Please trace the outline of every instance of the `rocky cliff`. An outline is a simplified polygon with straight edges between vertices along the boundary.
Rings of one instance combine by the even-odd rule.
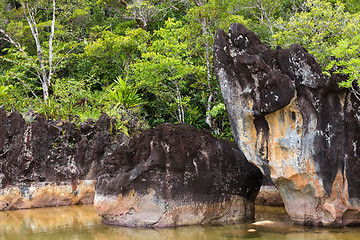
[[[218,30],[215,41],[215,69],[227,109],[236,142],[248,159],[259,167],[265,175],[271,177],[281,194],[290,217],[297,223],[330,226],[337,226],[360,223],[360,178],[358,174],[360,167],[359,161],[360,125],[359,101],[348,91],[337,87],[338,82],[344,80],[344,76],[334,75],[329,78],[323,75],[320,67],[312,56],[301,46],[293,45],[288,49],[271,49],[263,44],[255,34],[239,24],[231,24],[228,35],[222,30]]]
[[[110,118],[106,115],[102,115],[96,123],[90,121],[78,127],[69,122],[52,122],[39,115],[28,124],[16,110],[8,116],[2,107],[0,109],[0,210],[67,205],[93,202],[96,172],[102,167],[101,160],[106,149],[112,143],[109,131],[111,124]]]
[[[94,203],[95,210],[101,215],[104,223],[121,226],[140,227],[171,227],[185,225],[237,222],[254,219],[254,201],[262,182],[262,175],[259,169],[247,161],[244,156],[235,144],[219,139],[214,138],[209,131],[201,131],[186,124],[178,125],[165,124],[145,132],[137,138],[131,140],[128,146],[118,146],[113,152],[106,155],[103,161],[104,166],[102,175],[98,178]]]

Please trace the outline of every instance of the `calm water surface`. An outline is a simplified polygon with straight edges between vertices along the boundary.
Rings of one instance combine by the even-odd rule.
[[[9,240],[20,240],[24,239],[29,240],[35,239],[40,240],[60,239],[73,240],[86,240],[90,239],[101,240],[166,240],[196,240],[200,239],[213,240],[243,239],[262,240],[268,239],[271,240],[301,240],[305,239],[318,240],[360,240],[360,228],[323,229],[319,228],[310,228],[293,225],[285,212],[284,208],[264,207],[257,206],[256,221],[254,224],[239,224],[227,226],[183,227],[172,229],[137,229],[121,228],[103,225],[100,218],[93,210],[91,205],[78,206],[22,210],[0,212],[0,239]]]

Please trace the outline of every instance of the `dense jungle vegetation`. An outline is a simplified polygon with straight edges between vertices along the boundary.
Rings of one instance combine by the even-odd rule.
[[[18,110],[31,121],[32,113],[41,113],[54,120],[71,120],[79,123],[91,118],[95,120],[104,112],[116,119],[118,130],[129,135],[136,134],[143,129],[163,123],[188,123],[197,127],[211,129],[214,135],[225,138],[231,138],[231,132],[219,89],[213,71],[213,41],[217,28],[227,29],[231,22],[240,22],[260,36],[261,40],[272,47],[279,45],[283,47],[298,43],[307,48],[323,66],[325,74],[334,69],[349,76],[349,81],[341,83],[339,87],[348,87],[356,96],[359,82],[360,68],[359,46],[360,42],[360,1],[356,0],[188,0],[30,0],[0,0],[0,103],[9,111]]]

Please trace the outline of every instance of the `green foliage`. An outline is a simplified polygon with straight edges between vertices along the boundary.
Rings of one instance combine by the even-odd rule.
[[[208,27],[212,30],[210,31],[215,31],[220,28],[227,29],[231,23],[235,22],[240,23],[246,25],[249,23],[249,20],[245,19],[244,16],[237,14],[237,10],[239,6],[239,1],[233,0],[210,0],[201,5],[190,8],[187,15],[189,19],[200,21],[205,18],[208,23]]]
[[[139,27],[151,31],[156,30],[163,26],[168,17],[175,17],[181,19],[184,14],[183,10],[190,6],[189,1],[179,0],[139,0],[135,1],[131,1],[131,3],[127,4],[126,11],[126,17],[132,19],[136,21]]]
[[[142,117],[139,112],[139,109],[134,108],[130,109],[120,107],[118,108],[108,108],[106,109],[106,113],[110,116],[111,116],[115,123],[116,132],[120,132],[124,133],[128,136],[134,136],[139,134],[144,130],[148,128],[148,126],[146,122]]]
[[[145,103],[138,92],[138,90],[134,84],[132,84],[118,76],[114,83],[108,86],[102,99],[103,106],[104,111],[115,120],[115,126],[117,131],[122,132],[129,136],[130,135],[136,135],[141,132],[145,128],[147,128],[147,124],[143,119],[141,115],[141,107]]]
[[[116,130],[125,133],[127,136],[132,135],[136,135],[140,132],[147,126],[146,122],[142,119],[140,111],[141,111],[141,106],[145,103],[138,93],[138,89],[132,84],[124,80],[120,77],[118,77],[113,84],[108,87],[104,98],[104,108],[107,114],[113,117],[115,121]]]
[[[13,72],[4,69],[0,74],[0,86],[3,86],[3,90],[5,90],[0,98],[0,105],[4,106],[9,112],[15,109],[21,112],[27,111],[32,105],[32,102],[36,101],[36,97],[34,100],[34,95],[32,91],[29,86],[32,83],[24,83],[22,78],[23,72],[19,71],[17,72]]]
[[[184,27],[182,22],[169,19],[166,23],[164,28],[155,31],[152,37],[154,40],[148,45],[141,45],[141,58],[131,65],[133,72],[133,79],[136,79],[138,86],[148,93],[155,95],[153,108],[160,110],[163,108],[164,102],[167,106],[167,111],[176,122],[184,122],[185,118],[186,112],[189,107],[191,96],[189,96],[190,84],[196,78],[201,77],[204,73],[204,67],[195,65],[192,59],[194,56],[194,51],[190,46],[188,40],[188,33]],[[165,117],[162,113],[158,113],[159,115]]]
[[[353,84],[355,80],[357,86],[360,86],[360,33],[351,39],[341,39],[337,44],[337,46],[332,49],[332,54],[337,59],[332,61],[327,67],[327,71],[328,70],[336,69],[336,73],[344,74],[348,76],[347,80],[340,83],[339,84],[340,87],[350,88],[355,92]]]
[[[226,110],[225,107],[224,103],[220,103],[218,104],[211,109],[209,114],[213,117],[216,118],[224,114]]]
[[[94,79],[83,79],[79,80],[71,79],[57,79],[54,84],[53,89],[53,95],[49,98],[48,104],[42,101],[34,106],[34,111],[43,114],[48,118],[53,119],[72,119],[75,121],[84,121],[89,118],[97,119],[101,114],[101,109],[98,104],[96,92],[90,91],[91,87],[94,83]]]
[[[305,5],[306,11],[297,13],[288,20],[290,21],[285,21],[281,18],[277,21],[280,29],[274,36],[273,46],[279,45],[286,47],[294,43],[297,43],[305,47],[310,53],[314,55],[319,62],[324,66],[330,63],[332,53],[332,49],[336,46],[341,39],[352,39],[356,34],[360,33],[359,16],[358,14],[353,15],[345,11],[344,4],[337,2],[334,7],[330,2],[321,0],[308,0]]]
[[[344,74],[348,76],[347,80],[339,84],[340,87],[350,88],[352,92],[358,95],[355,90],[353,85],[354,81],[360,86],[360,47],[359,43],[360,39],[360,16],[358,12],[352,14],[346,11],[345,4],[339,1],[331,1],[309,0],[305,3],[306,11],[300,12],[291,17],[287,22],[280,18],[278,22],[281,27],[280,31],[274,35],[274,45],[280,45],[287,47],[293,43],[298,43],[305,47],[312,54],[313,54],[322,65],[326,71],[335,71],[337,73]],[[348,4],[349,1],[342,1]]]
[[[248,18],[252,20],[251,25],[253,30],[266,42],[268,42],[272,34],[274,34],[275,20],[278,17],[281,10],[282,2],[285,2],[281,0],[243,0],[242,5],[243,7],[241,13],[248,17]]]
[[[0,0],[0,26],[21,48],[8,41],[3,41],[7,37],[0,33],[0,104],[9,110],[15,109],[25,112],[29,110],[45,114],[48,118],[61,119],[71,119],[76,122],[82,122],[89,118],[96,120],[104,111],[112,116],[115,129],[130,135],[135,135],[147,127],[167,122],[174,123],[186,122],[200,128],[210,128],[216,136],[231,139],[231,131],[225,109],[213,70],[213,47],[215,32],[220,28],[227,29],[231,22],[242,23],[258,34],[265,43],[270,43],[274,34],[274,44],[280,44],[286,47],[295,42],[302,44],[323,63],[329,63],[330,56],[334,55],[338,58],[328,66],[329,70],[337,67],[338,72],[350,75],[349,81],[358,81],[357,40],[352,42],[352,37],[359,35],[358,12],[359,3],[355,0],[329,1],[309,0],[303,6],[304,0],[208,0],[204,1],[164,0],[119,1],[115,0],[74,0],[70,1],[56,0],[56,18],[53,45],[53,73],[49,89],[49,100],[45,103],[41,97],[43,86],[38,74],[44,70],[49,74],[49,39],[51,31],[52,9],[51,1],[38,0],[29,2],[30,6],[36,8],[36,20],[43,57],[44,68],[39,67],[40,62],[32,33],[20,2]],[[352,84],[348,82],[341,86],[348,87]]]
[[[227,29],[232,22],[235,22],[243,24],[248,28],[252,21],[239,14],[239,8],[242,4],[239,3],[243,1],[229,0],[222,1],[216,0],[208,0],[210,1],[198,2],[198,5],[189,9],[187,15],[186,20],[188,21],[186,31],[188,31],[190,36],[189,40],[189,44],[195,53],[193,59],[194,64],[203,68],[206,73],[196,78],[196,81],[192,82],[190,86],[195,91],[192,98],[195,106],[200,106],[197,109],[202,118],[195,114],[191,119],[199,119],[201,124],[196,124],[201,128],[209,128],[213,131],[215,135],[220,136],[223,129],[223,123],[221,119],[210,115],[210,110],[222,102],[221,93],[217,86],[217,82],[213,70],[213,47],[215,33],[220,28]]]
[[[330,2],[334,5],[338,3],[339,2],[343,3],[345,7],[345,10],[350,13],[356,13],[360,11],[360,2],[357,0],[327,0]]]
[[[13,86],[11,85],[6,86],[0,85],[0,99],[5,99],[2,101],[6,101],[6,97],[8,96],[9,92]]]
[[[84,73],[88,76],[95,76],[100,79],[102,83],[107,84],[111,83],[117,76],[124,76],[124,72],[139,54],[139,49],[142,44],[147,42],[149,38],[149,33],[139,28],[137,29],[129,29],[125,31],[125,36],[115,34],[107,30],[102,30],[99,35],[101,36],[94,41],[85,43],[84,53],[78,55],[73,61],[76,61],[78,77],[85,77]],[[100,26],[96,26],[93,28],[97,28]]]
[[[124,108],[129,109],[138,107],[145,103],[143,101],[137,92],[138,91],[134,86],[134,85],[128,83],[120,77],[118,77],[115,81],[107,90],[106,99],[112,106],[113,107],[117,109],[120,108]]]

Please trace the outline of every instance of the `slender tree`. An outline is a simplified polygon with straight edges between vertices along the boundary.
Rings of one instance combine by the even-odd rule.
[[[32,4],[27,1],[22,2],[22,6],[24,11],[24,15],[26,18],[28,23],[31,30],[31,33],[35,41],[40,68],[38,70],[38,77],[42,85],[43,97],[45,102],[49,97],[49,87],[51,84],[51,80],[54,73],[53,64],[53,42],[55,26],[55,21],[56,13],[55,15],[56,8],[56,4],[55,0],[52,0],[52,18],[50,34],[48,42],[49,43],[48,50],[48,61],[45,61],[44,56],[44,51],[40,41],[39,31],[37,26],[36,17],[36,13],[38,6],[36,3]],[[48,70],[47,68],[46,64],[48,66]]]
[[[59,68],[60,63],[66,58],[63,56],[55,56],[54,44],[57,6],[56,8],[56,0],[51,0],[51,2],[43,1],[21,1],[20,4],[19,9],[27,23],[35,46],[36,52],[35,57],[31,53],[33,50],[27,46],[22,45],[16,38],[9,33],[5,27],[0,26],[0,38],[12,45],[17,53],[12,56],[5,56],[3,59],[26,68],[26,70],[35,76],[41,84],[43,99],[46,103],[49,98],[49,89],[51,86],[54,75]],[[40,11],[45,10],[51,12],[50,29],[45,31],[44,24],[39,19]],[[43,25],[39,27],[41,23]]]

